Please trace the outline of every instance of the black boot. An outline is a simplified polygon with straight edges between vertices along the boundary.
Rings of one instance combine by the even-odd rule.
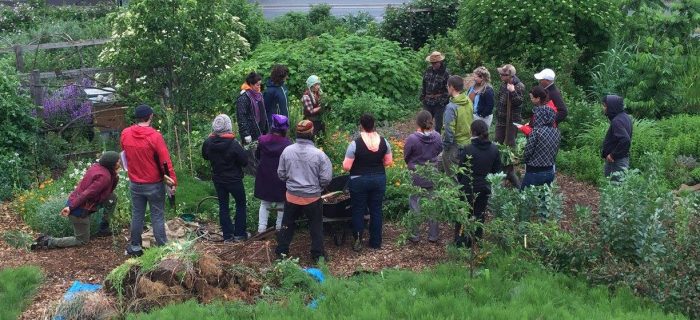
[[[30,245],[30,250],[34,251],[35,250],[43,249],[47,249],[48,247],[50,237],[46,235],[40,233],[39,237],[36,238],[34,243]]]
[[[357,252],[360,252],[362,249],[362,233],[353,233],[353,239],[354,237],[353,245],[352,249]]]

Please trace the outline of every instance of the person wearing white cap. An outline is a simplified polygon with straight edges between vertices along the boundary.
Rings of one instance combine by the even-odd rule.
[[[547,68],[534,75],[535,79],[537,79],[542,87],[547,91],[549,99],[553,102],[557,110],[555,119],[557,124],[565,119],[568,113],[567,107],[563,100],[560,92],[554,83],[556,77],[555,72],[551,69]]]

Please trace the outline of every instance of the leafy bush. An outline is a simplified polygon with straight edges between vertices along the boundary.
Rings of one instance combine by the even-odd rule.
[[[298,42],[284,41],[276,41],[263,43],[252,53],[251,57],[228,70],[219,78],[218,84],[228,106],[232,108],[236,98],[239,91],[239,86],[249,72],[255,70],[264,74],[276,63],[284,64],[291,70],[287,84],[291,93],[300,96],[306,88],[305,81],[313,73],[321,78],[322,88],[331,104],[336,104],[360,92],[371,93],[397,101],[409,96],[416,96],[420,83],[420,73],[412,67],[412,53],[393,42],[368,36],[336,36],[325,34],[318,37],[308,38]]]
[[[125,92],[133,92],[137,89],[145,89],[146,98],[164,97],[166,105],[173,105],[176,110],[188,109],[201,110],[209,106],[214,98],[210,91],[210,82],[229,66],[239,61],[248,52],[249,46],[248,41],[241,36],[245,26],[228,11],[225,2],[218,0],[188,1],[182,0],[171,1],[162,0],[137,0],[130,3],[128,9],[110,16],[113,35],[112,41],[107,44],[100,55],[101,63],[114,69],[114,76],[118,84]]]
[[[0,270],[0,319],[17,319],[21,314],[24,308],[31,303],[32,297],[43,281],[43,275],[40,268],[35,266],[23,266],[15,268],[7,268]]]
[[[313,5],[308,13],[296,12],[289,12],[280,17],[278,17],[267,23],[266,36],[271,40],[280,40],[284,39],[303,40],[312,36],[318,36],[326,32],[331,32],[340,26],[340,20],[329,13],[331,8],[328,4],[319,4]]]
[[[413,111],[408,110],[400,105],[393,103],[388,99],[380,96],[374,93],[361,92],[346,99],[341,103],[333,107],[331,116],[337,118],[340,123],[347,124],[350,130],[356,129],[359,119],[362,114],[367,113],[373,114],[377,122],[388,121],[392,121],[396,119],[403,118]]]
[[[423,70],[427,64],[424,58],[434,51],[438,51],[446,55],[445,62],[451,74],[460,75],[464,76],[470,73],[478,66],[487,65],[491,71],[492,77],[492,82],[497,88],[498,79],[492,76],[497,74],[494,67],[497,63],[489,61],[493,59],[484,54],[478,44],[465,42],[462,38],[462,34],[458,28],[448,30],[446,34],[432,36],[418,52],[416,59],[416,64]],[[523,71],[518,67],[519,73]]]
[[[38,232],[49,235],[53,237],[62,237],[73,236],[74,232],[72,224],[67,217],[63,217],[59,213],[66,205],[67,197],[50,197],[46,201],[39,205],[35,212],[29,212],[23,216],[25,223]],[[91,233],[95,234],[98,230],[101,217],[100,213],[91,214]]]
[[[235,16],[239,17],[241,23],[245,26],[245,30],[240,34],[249,41],[250,47],[254,49],[262,40],[263,33],[266,26],[262,11],[259,4],[256,2],[251,3],[250,1],[242,0],[234,0],[230,1],[226,1],[228,12]]]
[[[620,20],[620,14],[613,2],[598,0],[573,4],[569,1],[557,1],[549,3],[543,7],[541,2],[530,0],[516,3],[505,0],[488,1],[484,0],[470,0],[462,2],[459,13],[458,30],[464,42],[480,46],[486,56],[491,56],[499,64],[522,60],[523,64],[539,68],[549,67],[557,71],[557,76],[574,74],[578,82],[584,80],[587,75],[590,62],[594,54],[607,49]]]
[[[494,217],[517,223],[528,222],[547,221],[545,220],[559,221],[563,212],[563,200],[561,192],[556,184],[529,187],[521,191],[514,188],[508,188],[501,184],[506,174],[500,173],[498,174],[490,174],[487,178],[491,185],[492,193],[489,199],[488,207],[490,212],[494,214]]]
[[[385,38],[399,42],[402,46],[414,49],[418,49],[424,45],[430,36],[435,36],[444,34],[457,24],[459,1],[455,0],[444,1],[434,0],[415,0],[399,6],[389,6],[385,12],[381,26],[381,35]]]
[[[35,165],[34,157],[37,138],[38,122],[32,114],[35,108],[25,93],[20,91],[20,83],[16,73],[7,59],[1,59],[0,64],[0,71],[1,75],[0,82],[0,123],[0,200],[11,198],[14,189],[27,187],[31,181],[30,169]]]

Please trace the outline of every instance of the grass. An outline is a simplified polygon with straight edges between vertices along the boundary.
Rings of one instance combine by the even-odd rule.
[[[41,271],[38,267],[32,266],[24,266],[16,268],[7,268],[0,270],[0,319],[16,319],[30,302],[32,297],[43,280],[43,276]]]
[[[487,266],[489,272],[481,271],[480,276],[470,279],[466,267],[451,263],[418,273],[408,271],[388,269],[376,274],[367,274],[346,279],[330,278],[321,286],[322,295],[317,309],[308,308],[300,294],[291,294],[286,303],[280,304],[261,301],[254,305],[216,303],[209,305],[201,305],[193,301],[171,306],[145,314],[130,314],[127,319],[175,319],[188,318],[205,319],[234,318],[277,319],[281,318],[308,319],[524,319],[674,319],[683,317],[664,314],[658,306],[634,296],[629,289],[621,288],[612,293],[605,286],[591,287],[583,280],[546,271],[538,265],[510,256],[492,257]]]
[[[175,171],[178,179],[178,191],[176,194],[176,200],[178,207],[182,208],[183,213],[201,213],[196,211],[198,203],[207,196],[216,196],[216,194],[212,181],[208,180],[200,180],[191,176],[188,171]],[[208,201],[204,203],[208,205],[216,204],[216,201]],[[166,205],[168,212],[165,213],[170,215],[169,205]],[[209,219],[211,217],[206,216],[204,216]]]

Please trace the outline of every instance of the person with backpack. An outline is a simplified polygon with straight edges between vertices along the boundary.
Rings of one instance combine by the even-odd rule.
[[[263,97],[261,90],[262,77],[255,72],[251,72],[246,78],[245,82],[241,87],[241,91],[236,103],[236,116],[238,124],[239,136],[243,144],[246,145],[258,140],[258,138],[268,132],[268,124],[265,106]]]
[[[242,241],[247,240],[246,223],[246,195],[243,180],[243,169],[247,164],[247,156],[244,149],[235,139],[232,129],[231,119],[226,114],[219,114],[212,123],[212,132],[202,145],[202,157],[210,162],[212,169],[212,179],[217,195],[219,206],[219,220],[225,242]],[[229,195],[233,196],[236,208],[235,225],[231,222],[229,207]]]
[[[416,119],[417,130],[406,138],[404,146],[404,158],[408,169],[414,171],[417,165],[433,165],[437,166],[438,160],[438,156],[443,150],[443,146],[440,134],[433,130],[433,116],[426,110],[422,110],[417,114]],[[413,185],[428,190],[432,190],[434,186],[432,182],[414,173],[412,179]],[[435,221],[428,221],[429,228],[428,237],[428,242],[437,242],[439,235],[439,224]],[[420,207],[419,203],[420,199],[416,194],[409,197],[409,206],[412,212],[416,213],[420,213]],[[418,242],[420,238],[415,229],[409,240],[413,242]]]

